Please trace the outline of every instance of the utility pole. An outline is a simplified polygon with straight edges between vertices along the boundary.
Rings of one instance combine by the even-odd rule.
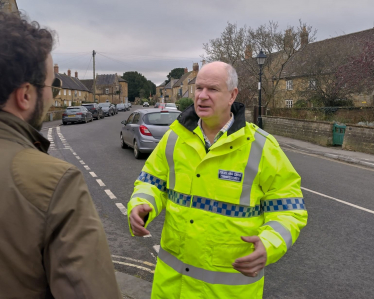
[[[93,102],[95,102],[96,92],[96,82],[95,67],[95,57],[96,53],[94,49],[93,52]]]

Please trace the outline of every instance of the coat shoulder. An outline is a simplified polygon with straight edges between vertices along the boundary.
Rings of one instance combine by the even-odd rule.
[[[256,125],[252,123],[247,123],[247,129],[251,130],[253,132],[253,136],[256,132],[258,133],[265,137],[266,139],[272,143],[275,147],[279,147],[279,143],[278,142],[273,135],[270,134],[264,130],[260,128]]]
[[[76,168],[73,165],[64,161],[53,157],[34,149],[25,149],[16,154],[12,162],[12,174],[14,182],[26,200],[44,212],[48,211],[49,204],[56,188],[59,182],[69,168]]]

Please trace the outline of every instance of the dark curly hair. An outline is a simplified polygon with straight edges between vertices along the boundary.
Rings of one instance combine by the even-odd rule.
[[[46,60],[53,47],[54,39],[54,32],[45,29],[41,29],[37,22],[29,22],[24,15],[10,14],[0,12],[0,109],[4,106],[11,93],[18,88],[24,83],[28,82],[37,85],[37,92],[40,93],[40,85],[44,84],[46,77]]]

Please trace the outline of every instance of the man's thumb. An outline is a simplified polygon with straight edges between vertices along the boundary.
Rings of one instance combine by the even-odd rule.
[[[244,242],[253,243],[257,242],[259,239],[259,237],[257,236],[241,236],[241,238]]]
[[[143,212],[146,212],[147,213],[152,211],[153,210],[152,207],[151,207],[147,204],[143,206]]]

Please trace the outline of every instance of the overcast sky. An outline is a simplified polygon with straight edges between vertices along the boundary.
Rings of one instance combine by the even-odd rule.
[[[278,22],[281,29],[285,29],[288,25],[297,26],[300,19],[317,30],[317,41],[332,37],[373,28],[374,24],[374,9],[373,0],[320,0],[308,1],[304,0],[262,1],[238,0],[191,0],[185,1],[169,0],[23,0],[17,0],[19,9],[27,13],[31,20],[36,20],[44,27],[49,27],[58,33],[58,41],[53,52],[54,63],[59,65],[60,73],[67,73],[67,70],[78,71],[80,79],[93,79],[92,60],[92,50],[96,50],[96,72],[100,74],[116,73],[121,74],[127,71],[138,71],[157,85],[163,82],[171,69],[178,67],[187,67],[190,71],[194,62],[201,64],[201,55],[205,53],[202,48],[209,40],[220,36],[228,22],[235,23],[240,27],[245,25],[255,28],[271,20]]]

